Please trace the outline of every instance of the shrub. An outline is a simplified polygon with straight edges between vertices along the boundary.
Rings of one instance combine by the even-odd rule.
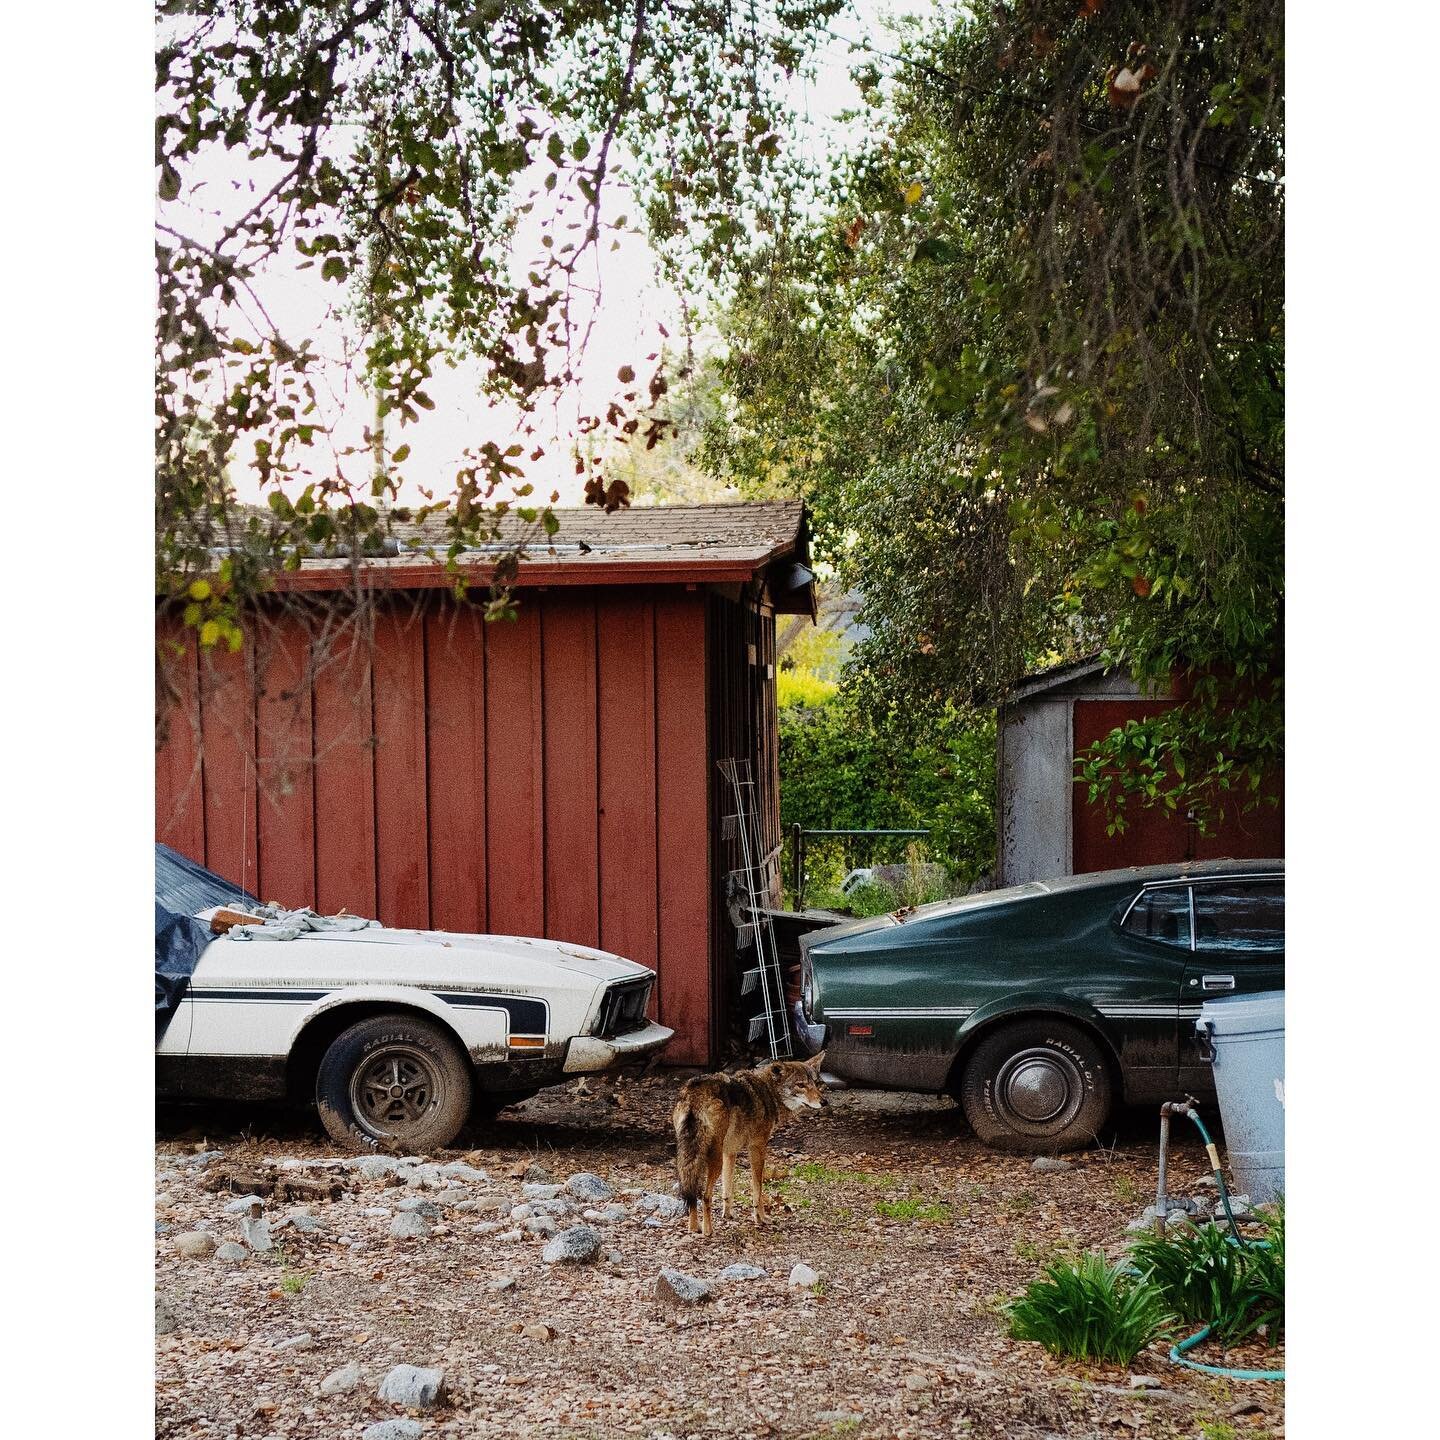
[[[1272,1343],[1282,1336],[1284,1319],[1284,1222],[1282,1205],[1267,1222],[1264,1244],[1239,1246],[1221,1226],[1204,1226],[1161,1237],[1143,1236],[1132,1243],[1131,1254],[1135,1267],[1160,1289],[1177,1318],[1195,1325],[1209,1325],[1215,1338],[1225,1345],[1237,1343],[1264,1327]]]
[[[1172,1313],[1160,1288],[1143,1275],[1137,1275],[1123,1264],[1108,1264],[1101,1254],[1091,1251],[1075,1262],[1056,1260],[1046,1268],[1045,1278],[1031,1284],[1024,1296],[1007,1307],[1012,1337],[1036,1341],[1052,1352],[1074,1358],[1128,1364],[1141,1349],[1169,1332]]]
[[[795,823],[807,829],[928,829],[931,834],[923,857],[941,863],[955,882],[968,884],[993,868],[995,852],[994,805],[994,716],[948,712],[942,721],[917,736],[896,717],[858,714],[843,690],[823,703],[785,703],[778,714],[781,817],[786,839],[785,879],[791,875],[790,828]],[[898,862],[906,858],[907,843],[902,837],[811,842],[807,847],[807,895],[818,895],[841,880],[851,866]]]

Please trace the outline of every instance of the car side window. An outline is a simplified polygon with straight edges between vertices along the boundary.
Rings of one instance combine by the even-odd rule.
[[[1196,950],[1213,952],[1265,954],[1284,950],[1284,887],[1281,881],[1269,880],[1206,886],[1196,885],[1194,889]]]
[[[1123,931],[1138,937],[1188,951],[1191,947],[1190,892],[1186,885],[1151,888],[1143,891],[1131,907],[1122,924]]]

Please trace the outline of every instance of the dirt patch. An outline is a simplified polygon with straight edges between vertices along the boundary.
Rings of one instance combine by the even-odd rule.
[[[748,1171],[739,1173],[740,1214],[706,1242],[687,1237],[683,1218],[650,1227],[632,1191],[668,1193],[674,1176],[667,1117],[679,1080],[661,1077],[545,1092],[431,1160],[460,1160],[489,1172],[489,1183],[467,1185],[479,1209],[441,1208],[429,1239],[391,1240],[386,1216],[408,1192],[343,1171],[348,1190],[303,1202],[322,1229],[277,1228],[278,1252],[235,1263],[181,1260],[172,1236],[202,1224],[222,1240],[238,1238],[238,1217],[223,1212],[232,1188],[204,1189],[207,1171],[283,1177],[279,1162],[340,1156],[303,1118],[235,1130],[255,1115],[162,1116],[157,1169],[157,1285],[179,1328],[157,1339],[157,1436],[337,1437],[401,1412],[375,1398],[381,1376],[398,1362],[445,1368],[450,1403],[424,1418],[425,1435],[601,1440],[617,1437],[1024,1437],[1122,1435],[1230,1440],[1283,1434],[1282,1386],[1210,1378],[1169,1364],[1158,1346],[1128,1370],[1069,1364],[1007,1337],[997,1309],[1060,1250],[1123,1250],[1123,1231],[1154,1189],[1154,1143],[1149,1116],[1136,1120],[1113,1146],[1073,1156],[1069,1172],[1050,1174],[978,1146],[949,1102],[871,1092],[843,1092],[819,1118],[792,1121],[772,1149],[774,1222],[758,1232],[748,1219]],[[590,1170],[611,1183],[629,1218],[600,1226],[611,1259],[585,1266],[543,1265],[541,1238],[504,1239],[492,1201],[522,1202],[522,1177],[549,1170],[557,1181]],[[708,1303],[679,1310],[656,1299],[656,1276],[668,1267],[714,1283]],[[1205,1172],[1203,1150],[1182,1136],[1174,1160],[1178,1191]],[[365,1377],[353,1391],[321,1396],[320,1380],[354,1361]],[[765,1269],[763,1280],[719,1280],[720,1270],[740,1260]],[[813,1292],[786,1283],[797,1262],[820,1273]],[[202,1168],[175,1162],[205,1146],[225,1153]],[[1132,1391],[1130,1372],[1158,1377],[1161,1391]],[[1284,1363],[1256,1348],[1230,1364]],[[334,1176],[310,1171],[311,1182],[333,1187]],[[272,1222],[286,1212],[272,1197]]]

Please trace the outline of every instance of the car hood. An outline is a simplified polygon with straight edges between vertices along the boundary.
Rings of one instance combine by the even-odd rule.
[[[520,989],[548,986],[566,989],[588,989],[616,979],[640,978],[652,973],[645,967],[608,952],[562,941],[526,937],[374,927],[366,930],[310,932],[288,941],[220,938],[207,947],[202,964],[211,983],[218,974],[253,983],[399,983],[463,989],[495,986]]]

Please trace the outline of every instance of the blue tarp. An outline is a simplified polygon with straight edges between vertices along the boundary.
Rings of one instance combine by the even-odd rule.
[[[155,963],[156,1043],[161,1039],[187,987],[199,958],[213,938],[207,925],[193,918],[196,913],[219,905],[253,909],[258,903],[247,893],[166,846],[156,844]]]

